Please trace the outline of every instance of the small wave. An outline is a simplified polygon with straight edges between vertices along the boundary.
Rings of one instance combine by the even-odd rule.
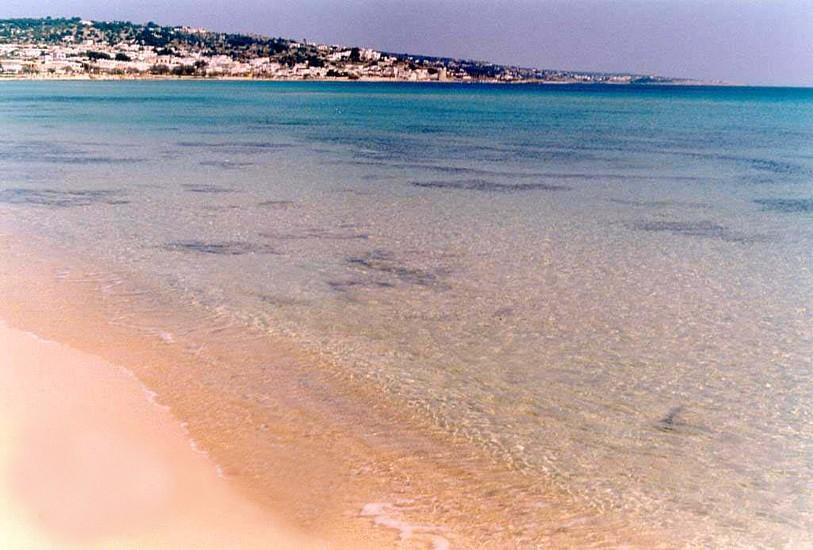
[[[448,550],[451,546],[449,540],[437,532],[443,530],[437,526],[414,524],[403,519],[403,513],[396,504],[380,503],[368,503],[363,506],[360,515],[371,518],[375,525],[399,531],[401,541],[416,540],[424,540],[431,545],[432,550]]]

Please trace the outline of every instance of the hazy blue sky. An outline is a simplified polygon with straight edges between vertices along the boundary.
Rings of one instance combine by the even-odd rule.
[[[628,71],[749,83],[813,85],[813,0],[359,0],[1,0],[0,17],[76,15],[92,19],[126,19],[141,22],[152,20],[164,24],[189,24],[217,30],[253,32],[334,43],[361,45],[392,51],[466,57],[539,67],[605,71]]]

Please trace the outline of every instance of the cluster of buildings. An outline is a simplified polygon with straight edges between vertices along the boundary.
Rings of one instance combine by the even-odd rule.
[[[628,83],[640,81],[640,77],[629,75],[611,75],[528,69],[474,61],[384,53],[376,50],[245,35],[232,35],[185,27],[162,27],[152,23],[141,25],[125,22],[97,22],[47,18],[36,20],[0,20],[0,77],[35,78],[151,78],[178,77],[300,80],[315,79],[424,81],[581,82]]]
[[[153,46],[123,43],[114,45],[86,41],[79,44],[36,44],[14,43],[0,44],[0,76],[26,76],[32,78],[106,76],[134,77],[145,76],[193,76],[218,78],[309,79],[389,79],[413,81],[450,80],[450,75],[446,67],[419,66],[373,50],[361,49],[355,57],[352,50],[331,46],[319,46],[324,54],[322,62],[306,61],[287,63],[273,57],[256,57],[248,59],[236,59],[229,55],[206,55],[200,52],[177,50],[167,53]],[[454,74],[451,78],[470,79],[468,74]],[[296,48],[299,44],[292,42],[291,47]]]

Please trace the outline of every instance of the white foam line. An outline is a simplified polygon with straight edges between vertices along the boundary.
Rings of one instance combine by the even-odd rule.
[[[209,452],[200,446],[192,436],[190,431],[188,422],[182,421],[179,424],[187,439],[188,443],[193,450],[197,453],[204,456],[213,466],[217,476],[222,479],[226,479],[227,477],[222,467],[214,460]]]
[[[129,369],[120,365],[107,361],[102,358],[98,358],[107,364],[111,365],[126,376],[136,381],[141,388],[147,401],[153,406],[171,414],[171,407],[159,402],[157,392],[150,389]],[[218,477],[225,479],[226,476],[221,466],[214,461],[208,451],[200,447],[191,435],[188,427],[188,423],[184,421],[179,421],[173,416],[173,420],[179,423],[192,449],[196,452],[205,456],[209,462],[211,462]],[[15,330],[28,336],[36,340],[37,342],[51,346],[64,346],[60,343],[40,336],[33,332],[13,328],[0,318],[0,328]],[[171,337],[168,333],[161,333],[169,335]]]
[[[401,514],[392,503],[366,503],[362,509],[360,515],[364,517],[370,517],[375,525],[396,530],[399,532],[399,536],[402,542],[406,541],[412,538],[416,535],[430,539],[433,550],[449,550],[451,546],[449,540],[437,533],[441,528],[435,526],[427,525],[412,524],[399,518]]]
[[[55,341],[48,339],[42,337],[32,332],[14,328],[9,325],[4,321],[0,319],[0,328],[17,331],[30,337],[41,343],[49,345],[59,345],[59,343]]]

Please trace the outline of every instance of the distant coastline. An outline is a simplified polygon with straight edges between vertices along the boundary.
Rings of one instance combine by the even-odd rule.
[[[737,84],[683,80],[651,83],[586,82],[575,80],[523,80],[511,81],[489,80],[464,81],[450,80],[443,81],[431,80],[401,80],[389,78],[363,77],[351,80],[346,78],[293,78],[218,76],[181,76],[139,75],[103,75],[89,74],[67,75],[0,75],[0,82],[44,82],[48,81],[63,82],[133,82],[137,81],[160,82],[275,82],[350,83],[431,84],[454,84],[475,85],[516,86],[540,84],[545,85],[567,86],[572,85],[601,86],[717,86],[724,87],[741,85]]]
[[[707,84],[689,79],[627,73],[608,73],[530,68],[473,60],[379,51],[374,49],[323,44],[264,36],[222,33],[184,26],[167,27],[151,23],[89,21],[76,18],[0,19],[0,79],[31,80],[164,80],[173,78],[227,80],[417,82],[535,83],[558,84]]]

